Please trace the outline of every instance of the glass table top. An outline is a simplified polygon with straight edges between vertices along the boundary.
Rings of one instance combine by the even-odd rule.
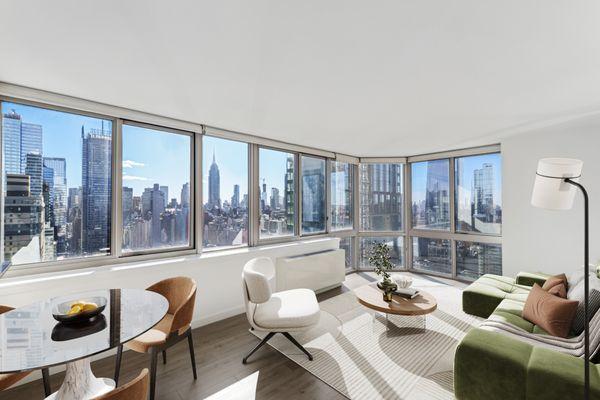
[[[113,289],[92,291],[54,298],[34,303],[0,315],[0,373],[5,373],[32,370],[62,364],[91,356],[116,347],[140,335],[153,327],[164,317],[170,304],[162,295],[142,289]],[[99,296],[107,298],[106,308],[91,322],[79,325],[69,325],[59,324],[52,315],[53,308],[60,303]]]

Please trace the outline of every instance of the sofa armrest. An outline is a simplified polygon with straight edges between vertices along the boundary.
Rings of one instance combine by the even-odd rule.
[[[542,286],[550,275],[544,273],[538,272],[519,272],[516,277],[516,284],[527,286],[532,286],[536,283],[541,286]]]

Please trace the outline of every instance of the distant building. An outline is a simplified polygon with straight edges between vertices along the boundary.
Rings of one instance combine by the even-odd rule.
[[[111,146],[112,142],[111,131],[100,129],[92,129],[86,134],[82,125],[82,250],[83,254],[88,255],[108,252],[110,248],[111,206],[111,163],[112,155]]]
[[[32,195],[35,196],[42,194],[43,172],[43,164],[42,157],[41,153],[31,152],[25,155],[25,160],[24,173],[30,177],[30,190]]]
[[[21,173],[26,173],[25,171],[27,164],[27,156],[31,153],[36,154],[41,156],[43,154],[42,133],[42,126],[40,125],[27,123],[23,122],[21,125],[21,145],[20,149],[21,163]],[[32,181],[32,190],[34,189]],[[41,187],[41,179],[40,181],[40,189]]]
[[[189,210],[190,202],[190,187],[189,183],[185,183],[182,188],[181,193],[181,204],[182,208],[188,208]]]
[[[34,247],[43,250],[45,244],[44,235],[44,202],[41,194],[35,196],[30,193],[30,177],[22,174],[6,174],[6,195],[4,203],[4,260],[11,261],[12,257],[23,248],[28,247],[33,240],[37,241]],[[42,254],[37,254],[38,259]]]
[[[215,155],[213,152],[213,158],[212,163],[209,170],[208,183],[208,207],[211,208],[217,207],[221,208],[220,187],[220,175],[218,166],[216,163]]]
[[[133,189],[128,187],[122,187],[122,203],[123,223],[127,222],[130,218],[133,212],[134,207],[133,206]]]
[[[295,198],[294,171],[294,156],[288,156],[286,162],[285,186],[284,201],[285,215],[288,233],[294,231]]]
[[[67,219],[67,208],[68,204],[67,197],[66,161],[64,158],[48,157],[43,157],[44,172],[46,167],[52,169],[52,183],[48,182],[51,189],[51,202],[53,210],[53,226],[65,226]],[[48,178],[44,175],[44,182]]]
[[[238,208],[240,205],[240,187],[238,184],[234,184],[233,189],[233,195],[231,200],[231,204],[232,208]]]
[[[21,117],[14,109],[9,113],[4,113],[2,120],[2,127],[3,155],[4,169],[6,174],[21,174],[21,130],[22,122]]]
[[[168,194],[169,196],[169,191],[168,186],[160,186],[159,190],[163,193],[164,201],[164,207],[167,208],[168,204],[168,198],[169,200]]]
[[[162,244],[161,225],[161,217],[165,209],[165,204],[164,195],[160,188],[159,184],[154,184],[151,194],[151,202],[152,218],[151,222],[152,230],[151,228],[152,245],[156,246]]]
[[[280,209],[280,200],[279,189],[274,187],[271,188],[271,193],[270,206],[272,210],[276,210]]]

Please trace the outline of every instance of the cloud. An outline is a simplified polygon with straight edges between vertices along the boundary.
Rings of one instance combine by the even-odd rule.
[[[131,160],[125,160],[121,163],[123,164],[123,168],[130,168],[139,167],[143,167],[146,165],[143,163],[138,162]]]
[[[145,177],[140,176],[128,175],[123,175],[122,178],[123,181],[148,181],[149,179]]]

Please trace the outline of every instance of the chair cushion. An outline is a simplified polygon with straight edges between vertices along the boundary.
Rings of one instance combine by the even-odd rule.
[[[164,318],[153,328],[134,339],[126,343],[126,347],[137,352],[146,353],[151,347],[165,343],[170,331],[173,319],[173,314],[166,314]]]
[[[268,301],[257,305],[254,315],[254,322],[259,327],[267,329],[275,329],[283,331],[287,329],[295,329],[313,326],[318,323],[320,315],[320,309],[314,292],[308,289],[294,289],[285,291],[274,293]]]

